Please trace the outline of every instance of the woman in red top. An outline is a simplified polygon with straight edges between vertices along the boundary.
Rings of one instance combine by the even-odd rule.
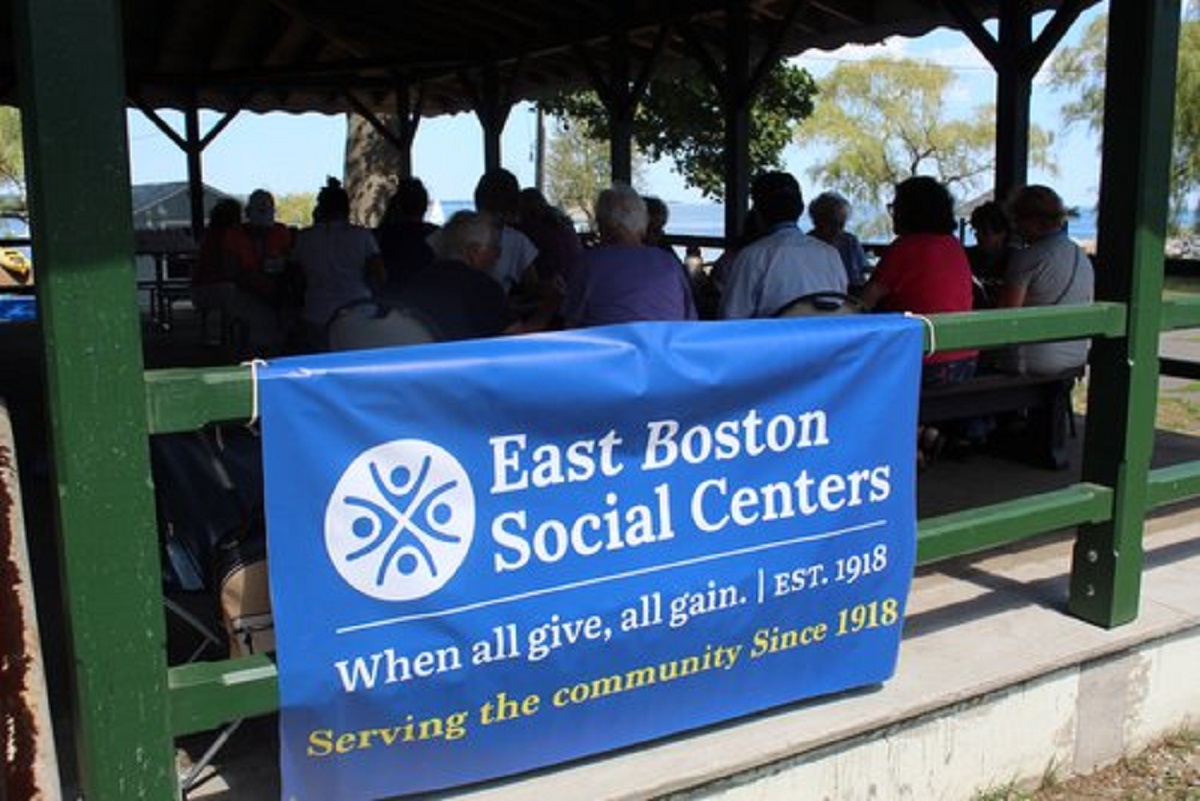
[[[888,247],[863,291],[862,302],[866,308],[920,314],[971,311],[973,303],[972,274],[965,250],[954,234],[956,227],[952,198],[944,186],[931,177],[917,175],[896,185],[894,202],[890,206],[896,238]],[[964,381],[975,374],[978,350],[934,352],[923,358],[922,386],[936,386]],[[932,426],[919,426],[917,434],[919,468],[935,460],[949,441],[966,444],[986,436],[986,425],[970,423],[960,427],[953,439]]]
[[[896,238],[888,247],[863,292],[862,303],[869,309],[925,314],[970,311],[972,307],[972,275],[965,250],[954,234],[956,227],[952,198],[944,186],[929,176],[918,176],[907,179],[896,186],[894,203],[890,206]],[[958,382],[974,376],[978,350],[934,352],[924,357],[922,379],[923,386]]]

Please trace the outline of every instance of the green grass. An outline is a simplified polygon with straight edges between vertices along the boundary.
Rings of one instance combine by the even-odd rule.
[[[1190,382],[1169,388],[1160,388],[1156,414],[1156,428],[1191,436],[1200,436],[1200,382]],[[1086,378],[1077,384],[1072,397],[1072,405],[1077,414],[1086,415],[1087,407],[1087,382]]]
[[[1012,781],[1007,784],[981,791],[972,796],[972,801],[1031,801],[1032,797],[1029,793],[1018,788],[1016,781]]]

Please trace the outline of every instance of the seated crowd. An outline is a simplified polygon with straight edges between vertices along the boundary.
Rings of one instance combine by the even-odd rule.
[[[552,329],[642,321],[761,318],[790,313],[791,301],[818,293],[849,299],[864,310],[930,314],[989,308],[1086,304],[1094,297],[1091,259],[1066,235],[1066,211],[1060,197],[1048,186],[1019,187],[1008,204],[984,202],[969,216],[976,243],[966,249],[958,237],[954,202],[946,186],[927,176],[901,180],[888,207],[895,236],[872,271],[860,241],[846,229],[851,203],[834,192],[821,193],[807,210],[814,226],[807,234],[799,228],[805,205],[799,182],[787,172],[768,172],[755,177],[743,237],[714,263],[705,266],[694,248],[683,262],[664,238],[669,209],[662,201],[617,184],[600,193],[595,207],[595,241],[582,239],[570,218],[534,189],[521,189],[513,173],[498,168],[482,175],[475,189],[475,211],[458,212],[441,229],[425,220],[430,198],[419,178],[400,179],[378,227],[372,231],[351,222],[349,195],[333,178],[319,194],[311,225],[297,232],[274,221],[274,199],[262,189],[250,195],[244,222],[237,201],[223,201],[214,206],[193,277],[193,299],[198,309],[220,309],[238,324],[246,356],[329,349],[328,327],[341,309],[368,301],[420,321],[426,333],[419,341],[455,340]],[[982,370],[1051,375],[1086,364],[1087,340],[1028,344],[984,354],[971,350],[936,352],[924,357],[922,386],[946,385],[966,380]],[[967,424],[958,437],[984,438],[986,427]],[[941,433],[920,432],[922,443],[934,447]]]

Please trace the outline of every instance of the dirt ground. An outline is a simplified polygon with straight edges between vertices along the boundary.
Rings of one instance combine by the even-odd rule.
[[[1125,758],[1117,763],[1092,774],[1062,780],[1049,774],[1035,791],[1022,791],[1013,787],[1001,788],[976,795],[976,801],[1200,801],[1200,730],[1190,730],[1173,734],[1142,752]]]

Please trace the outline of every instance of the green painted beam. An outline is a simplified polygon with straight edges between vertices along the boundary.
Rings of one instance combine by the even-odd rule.
[[[1160,325],[1162,330],[1173,330],[1200,327],[1200,295],[1171,292],[1166,292],[1163,297],[1161,321]]]
[[[929,315],[935,334],[935,343],[937,350],[955,350],[965,348],[985,348],[1023,342],[1069,339],[1087,336],[1118,337],[1124,334],[1126,317],[1125,306],[1120,303],[1108,302],[1084,306],[1036,307],[974,311],[967,313]],[[925,346],[928,351],[931,341],[927,326]]]
[[[247,366],[195,369],[183,368],[149,371],[144,374],[145,403],[149,430],[154,434],[194,430],[212,422],[235,420],[249,420],[253,413],[253,385],[251,368]]]
[[[1102,487],[1080,484],[1062,490],[921,521],[918,536],[918,563],[926,564],[950,557],[978,551],[1086,522],[1098,522],[1107,519],[1111,512],[1112,492]],[[269,713],[278,709],[277,671],[273,662],[263,655],[244,659],[184,665],[170,669],[171,713],[172,728],[176,736],[211,729],[234,719]]]
[[[1108,519],[1112,512],[1112,493],[1108,488],[1089,484],[1077,484],[1061,490],[921,520],[918,527],[917,562],[922,566],[948,558],[980,551],[1045,533],[1087,523],[1098,523]]]
[[[70,673],[74,702],[70,707],[75,746],[59,754],[74,753],[81,795],[91,801],[176,798],[175,758],[169,725],[161,569],[149,468],[139,317],[135,292],[132,219],[123,78],[121,5],[115,0],[17,0],[11,4],[37,277],[37,290],[43,331],[57,538],[69,653],[57,655]]]
[[[1200,496],[1200,461],[1193,461],[1150,471],[1147,486],[1147,504],[1153,509],[1167,504],[1190,499]]]
[[[278,683],[276,666],[267,656],[255,656],[219,662],[198,662],[171,668],[169,672],[170,714],[172,732],[177,736],[213,729],[233,720],[270,713],[278,709]]]
[[[967,314],[932,315],[933,338],[926,329],[926,349],[933,343],[938,349],[997,346],[1019,342],[1092,336],[1107,337],[1119,335],[1124,329],[1125,307],[1118,303],[1105,303],[1084,307],[1070,307],[980,311]],[[155,370],[144,373],[148,425],[153,434],[197,429],[210,422],[249,419],[252,415],[253,391],[249,365],[217,368]]]

